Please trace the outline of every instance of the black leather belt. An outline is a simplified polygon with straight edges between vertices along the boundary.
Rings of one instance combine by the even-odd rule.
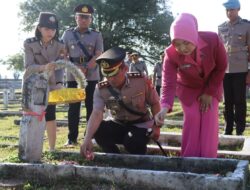
[[[148,117],[143,117],[141,118],[140,118],[136,120],[128,121],[130,120],[123,120],[115,119],[114,122],[119,123],[125,125],[131,125],[145,122],[150,120],[150,118]]]
[[[85,62],[85,58],[83,57],[70,57],[70,61],[74,63],[83,64]]]

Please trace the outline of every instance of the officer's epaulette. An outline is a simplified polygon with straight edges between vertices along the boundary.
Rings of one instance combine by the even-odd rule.
[[[104,80],[106,81],[102,81],[98,83],[99,90],[100,89],[104,87],[106,87],[110,85],[108,81]]]
[[[137,72],[128,72],[127,75],[129,78],[142,78],[143,76],[141,73]]]
[[[89,29],[94,32],[101,33],[95,29],[91,28]]]
[[[228,24],[228,21],[226,21],[224,22],[217,27],[222,27]]]
[[[55,40],[62,44],[64,44],[63,40],[61,39],[57,39]]]
[[[74,27],[69,27],[71,28],[66,29],[66,31],[72,31],[76,28]]]
[[[250,23],[250,21],[246,19],[242,19],[243,23],[244,22]]]
[[[32,43],[40,40],[36,37],[31,37],[33,38],[29,38],[24,41],[27,43]]]

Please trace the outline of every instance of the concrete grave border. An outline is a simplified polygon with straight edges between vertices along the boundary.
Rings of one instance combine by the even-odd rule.
[[[195,158],[169,158],[161,156],[153,156],[147,155],[143,156],[139,155],[124,155],[99,153],[95,153],[95,159],[104,162],[109,160],[109,163],[119,161],[125,166],[132,166],[140,169],[135,169],[112,167],[84,166],[76,165],[64,165],[42,164],[33,164],[27,163],[23,164],[9,163],[0,163],[0,177],[3,176],[7,177],[10,176],[16,180],[39,180],[48,181],[60,179],[65,179],[70,180],[71,177],[85,179],[97,179],[111,181],[109,182],[123,183],[134,186],[142,184],[147,186],[150,189],[163,188],[161,189],[184,190],[188,189],[197,190],[205,189],[222,190],[244,190],[246,187],[246,183],[248,175],[248,161],[229,159],[217,159]],[[196,168],[202,167],[210,171],[218,169],[223,166],[223,169],[228,169],[226,176],[219,176],[215,174],[198,173],[192,172]],[[159,170],[152,170],[155,168],[161,168],[161,163],[164,168],[168,167],[171,168],[176,167],[176,170],[170,169],[169,171]],[[145,169],[139,168],[145,165]],[[234,168],[233,172],[228,168]],[[68,154],[78,154],[72,152]]]

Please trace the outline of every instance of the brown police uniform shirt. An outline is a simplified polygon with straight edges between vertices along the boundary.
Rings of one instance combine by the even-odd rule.
[[[66,48],[68,52],[70,57],[74,58],[78,58],[80,57],[86,60],[85,56],[86,57],[84,53],[81,49],[77,44],[77,41],[74,36],[73,32],[77,32],[76,33],[80,41],[84,46],[90,55],[93,56],[95,55],[96,51],[103,51],[103,39],[101,33],[89,28],[86,32],[82,33],[80,33],[77,27],[75,28],[71,28],[67,30],[63,33],[62,38],[65,44],[65,48]],[[86,78],[87,80],[92,81],[100,80],[99,68],[98,64],[97,67],[92,69],[88,69],[87,75]],[[67,72],[67,81],[75,81],[74,76]],[[82,63],[86,65],[86,62]]]
[[[225,22],[218,27],[218,33],[224,44],[225,48],[227,52],[228,62],[228,67],[226,71],[226,73],[234,73],[247,72],[248,70],[248,48],[250,45],[250,22],[239,17],[235,22],[231,24],[229,21]]]
[[[64,50],[64,44],[60,41],[56,40],[52,40],[46,47],[38,38],[34,37],[35,38],[29,38],[24,41],[24,65],[25,69],[37,70],[38,66],[45,65],[48,63],[50,63],[60,59],[63,59]],[[57,82],[63,82],[63,77],[64,71],[65,70],[62,69],[54,71],[49,80],[50,91],[54,89]]]
[[[151,81],[147,78],[138,73],[127,73],[126,83],[124,85],[121,90],[113,89],[119,92],[120,96],[125,104],[132,109],[141,112],[146,113],[148,106],[150,107],[155,104],[159,103],[159,97],[156,91],[153,87]],[[129,112],[123,107],[119,105],[119,104],[111,94],[108,89],[109,84],[108,81],[103,81],[98,84],[95,90],[94,97],[94,103],[93,105],[94,109],[103,110],[105,106],[112,111],[111,113],[114,120],[129,121],[133,121],[137,120],[142,117]],[[149,121],[151,122],[146,124],[153,126],[152,120]],[[151,126],[145,127],[147,128]]]

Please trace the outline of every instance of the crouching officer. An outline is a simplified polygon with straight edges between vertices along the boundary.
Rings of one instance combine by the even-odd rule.
[[[149,138],[148,131],[152,131],[150,136],[156,140],[159,138],[160,130],[160,126],[154,125],[153,116],[160,110],[159,97],[150,80],[138,73],[127,73],[128,69],[124,61],[126,53],[124,49],[117,47],[115,47],[108,50],[96,59],[97,63],[100,64],[102,73],[107,79],[97,84],[94,94],[94,98],[93,111],[87,126],[87,131],[80,151],[82,156],[84,156],[88,159],[93,159],[92,144],[92,138],[94,138],[99,146],[107,153],[121,153],[117,145],[118,144],[124,145],[126,151],[132,154],[145,154]],[[110,110],[112,115],[111,120],[103,120],[103,114],[105,106]]]

